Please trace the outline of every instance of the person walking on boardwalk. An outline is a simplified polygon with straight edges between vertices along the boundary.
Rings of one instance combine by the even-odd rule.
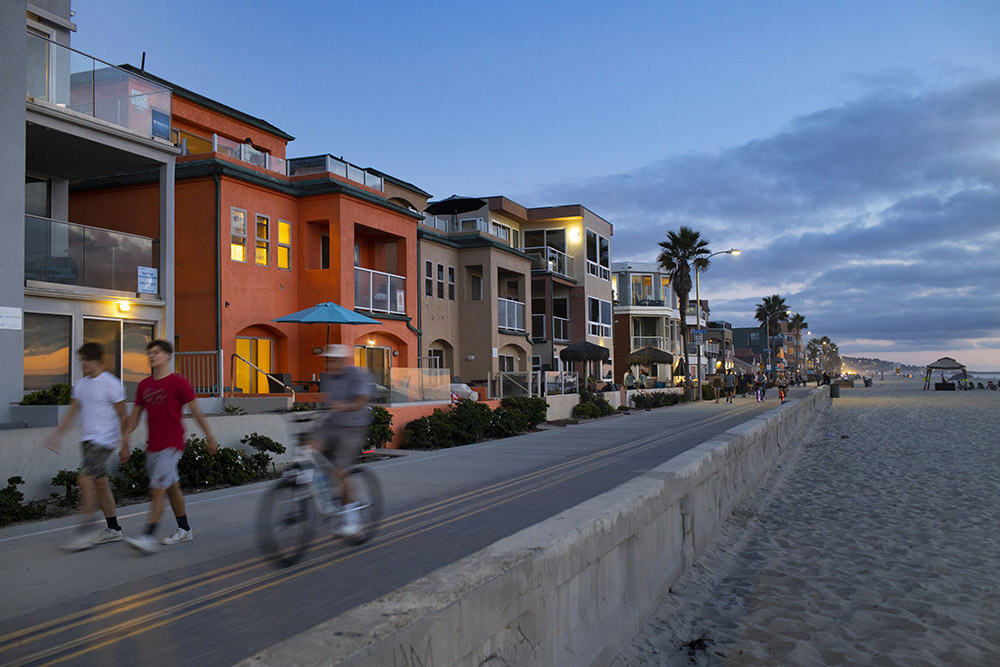
[[[731,369],[726,372],[724,378],[724,391],[726,398],[726,403],[732,403],[734,399],[736,381],[736,377]]]
[[[84,376],[72,389],[70,408],[44,444],[55,453],[61,449],[61,439],[76,416],[80,415],[80,435],[82,462],[77,478],[77,485],[80,491],[80,523],[75,536],[61,547],[66,550],[79,551],[100,544],[122,541],[123,532],[117,520],[114,499],[109,483],[109,462],[114,453],[118,449],[122,463],[129,459],[128,439],[124,437],[125,421],[125,397],[120,379],[102,369],[104,349],[98,342],[85,343],[78,351]],[[101,508],[107,527],[95,532],[91,519],[97,506]]]
[[[157,550],[156,529],[164,507],[164,497],[168,499],[177,522],[177,530],[159,543],[172,545],[193,540],[193,533],[187,518],[184,499],[179,486],[178,464],[184,449],[184,431],[181,419],[183,409],[186,405],[206,436],[209,454],[215,454],[219,446],[196,401],[193,389],[188,381],[170,370],[173,348],[167,341],[154,340],[147,345],[147,354],[152,374],[139,383],[134,406],[125,428],[126,439],[136,428],[143,412],[147,414],[148,435],[146,453],[146,465],[149,476],[151,503],[144,532],[141,536],[127,538],[127,543],[134,548],[148,554]]]

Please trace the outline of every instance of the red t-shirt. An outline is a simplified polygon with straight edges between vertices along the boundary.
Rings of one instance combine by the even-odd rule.
[[[158,381],[151,376],[144,379],[139,383],[134,405],[143,407],[147,414],[148,432],[147,451],[154,452],[169,448],[184,449],[184,431],[181,420],[183,406],[196,399],[192,386],[185,378],[176,374],[171,374]]]

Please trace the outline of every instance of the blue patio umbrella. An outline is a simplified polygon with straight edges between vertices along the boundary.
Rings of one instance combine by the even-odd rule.
[[[330,324],[345,324],[349,325],[372,324],[381,325],[381,322],[342,306],[333,302],[325,302],[288,315],[277,318],[271,321],[285,323],[300,323],[327,324],[327,341],[329,345],[329,338]]]

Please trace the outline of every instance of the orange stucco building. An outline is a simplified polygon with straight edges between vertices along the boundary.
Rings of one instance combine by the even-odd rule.
[[[392,367],[417,367],[417,223],[421,215],[385,196],[385,175],[372,169],[362,169],[328,155],[286,160],[286,145],[293,137],[264,121],[145,73],[143,75],[174,90],[171,139],[183,152],[176,159],[175,202],[175,346],[179,352],[223,350],[224,383],[246,393],[268,393],[267,377],[259,371],[288,374],[294,381],[309,380],[323,370],[323,360],[312,352],[328,341],[354,345],[357,365],[368,367],[378,377]],[[88,225],[114,226],[115,219],[130,220],[129,229],[156,229],[155,208],[157,189],[153,175],[138,174],[89,181],[74,188],[70,202],[71,218]],[[277,318],[329,300],[375,318],[379,325],[308,325],[273,322]]]

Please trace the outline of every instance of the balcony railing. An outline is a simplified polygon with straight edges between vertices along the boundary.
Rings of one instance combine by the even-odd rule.
[[[498,298],[498,328],[510,331],[525,332],[525,319],[526,309],[524,303],[504,298]]]
[[[147,237],[33,216],[25,216],[24,271],[25,280],[135,293],[158,293],[158,262],[157,241]]]
[[[653,307],[668,307],[664,300],[653,298],[652,294],[633,293],[632,300],[632,305],[636,306]]]
[[[548,246],[542,246],[540,247],[527,247],[521,248],[521,251],[533,257],[532,266],[532,270],[542,271],[555,273],[567,277],[572,277],[573,273],[573,258],[562,252]]]
[[[646,347],[652,347],[666,351],[669,351],[666,346],[669,343],[663,337],[649,336],[632,336],[632,349],[634,350]]]
[[[553,316],[553,339],[556,341],[566,341],[570,340],[570,319]]]
[[[145,138],[170,139],[172,93],[169,89],[137,75],[118,68],[68,47],[57,44],[33,33],[27,33],[27,101],[48,103],[119,126]]]
[[[398,314],[405,314],[405,277],[356,267],[355,272],[355,308],[375,312]]]
[[[427,226],[442,232],[450,232],[450,220],[442,217],[426,214],[425,213],[421,223]]]
[[[384,182],[382,177],[329,155],[319,155],[310,157],[287,159],[287,173],[289,177],[304,175],[330,173],[366,186],[382,192],[384,191]]]

